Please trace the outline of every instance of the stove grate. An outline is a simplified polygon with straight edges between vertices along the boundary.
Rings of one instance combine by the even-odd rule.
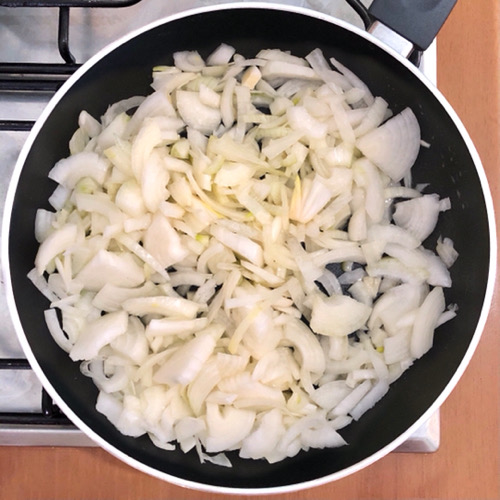
[[[97,7],[106,7],[110,8],[131,6],[140,2],[142,0],[61,0],[0,0],[0,6],[13,7],[88,7],[92,8]]]
[[[65,0],[61,1],[53,0],[0,0],[0,6],[9,7],[54,7],[59,9],[59,17],[57,39],[58,49],[64,63],[55,64],[41,63],[25,63],[21,62],[9,63],[0,63],[0,92],[18,92],[22,91],[37,92],[55,92],[64,82],[79,66],[71,52],[69,42],[70,7],[82,7],[93,8],[104,7],[111,8],[132,6],[142,0]],[[0,130],[29,130],[26,125],[10,120],[13,128],[9,128],[9,122],[4,120],[0,122]]]

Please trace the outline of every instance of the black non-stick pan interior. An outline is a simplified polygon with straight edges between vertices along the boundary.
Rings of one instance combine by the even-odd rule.
[[[246,7],[239,9],[205,12],[176,19],[142,33],[119,46],[86,70],[60,99],[35,139],[22,170],[13,206],[10,228],[10,265],[15,302],[25,334],[34,355],[54,390],[82,422],[118,450],[149,467],[187,481],[233,488],[268,488],[307,482],[354,466],[393,442],[423,415],[447,387],[471,344],[481,312],[487,285],[490,260],[490,239],[485,198],[472,156],[457,126],[435,94],[403,64],[387,52],[358,34],[326,20],[294,12]],[[111,103],[130,96],[148,93],[152,69],[155,65],[172,63],[172,54],[179,50],[198,50],[203,57],[210,53],[222,42],[235,46],[240,54],[253,57],[262,48],[282,48],[302,57],[319,46],[327,57],[334,56],[368,83],[373,93],[386,98],[395,113],[410,105],[419,119],[423,138],[431,147],[422,149],[414,169],[414,183],[430,183],[430,190],[451,199],[452,209],[442,215],[438,228],[430,238],[432,248],[439,235],[451,237],[461,255],[452,269],[453,288],[446,290],[447,303],[458,303],[459,316],[436,331],[434,348],[408,370],[376,407],[341,432],[349,444],[339,449],[312,450],[273,465],[263,461],[240,460],[234,452],[229,454],[233,467],[227,468],[201,463],[196,453],[168,452],[157,448],[145,437],[137,439],[124,437],[94,409],[97,391],[91,380],[81,375],[79,367],[52,340],[44,324],[43,311],[49,304],[25,277],[33,266],[37,246],[34,236],[35,211],[40,207],[49,208],[47,201],[55,186],[46,175],[57,160],[68,155],[68,142],[77,125],[78,114],[83,108],[98,118]]]

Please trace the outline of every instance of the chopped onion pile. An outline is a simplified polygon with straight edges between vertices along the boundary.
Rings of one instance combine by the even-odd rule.
[[[241,457],[275,462],[309,449],[346,445],[338,430],[358,419],[386,394],[391,383],[432,347],[435,327],[456,316],[456,306],[446,306],[443,289],[451,286],[449,268],[458,256],[450,238],[439,238],[436,253],[422,244],[434,230],[440,213],[450,208],[449,200],[411,186],[411,171],[421,144],[419,124],[409,107],[394,116],[383,98],[373,96],[366,85],[335,59],[328,61],[318,48],[303,59],[277,49],[263,50],[252,59],[243,58],[229,45],[222,45],[204,61],[197,52],[176,52],[173,65],[153,69],[153,94],[114,103],[98,121],[83,110],[70,145],[70,157],[60,160],[48,174],[58,185],[49,201],[55,211],[38,210],[35,233],[40,245],[30,277],[51,302],[45,318],[54,339],[99,387],[97,407],[125,436],[149,435],[154,444],[165,449],[197,450],[201,460],[230,465],[223,451],[238,450]]]

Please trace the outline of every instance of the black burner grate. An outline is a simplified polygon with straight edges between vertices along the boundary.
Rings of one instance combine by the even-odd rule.
[[[140,2],[142,0],[67,0],[63,1],[53,0],[0,0],[0,6],[13,7],[92,7],[106,7],[110,8],[117,7],[125,7],[133,5]]]
[[[54,93],[80,65],[76,63],[75,59],[70,50],[69,40],[70,7],[83,7],[92,8],[105,7],[109,8],[120,7],[127,7],[138,3],[142,0],[65,0],[61,1],[53,0],[0,0],[0,6],[9,7],[54,7],[59,9],[59,20],[57,37],[58,49],[64,63],[26,63],[22,62],[0,63],[0,92],[18,92],[22,91],[33,92]],[[29,131],[33,125],[33,121],[11,120],[0,120],[0,130]]]

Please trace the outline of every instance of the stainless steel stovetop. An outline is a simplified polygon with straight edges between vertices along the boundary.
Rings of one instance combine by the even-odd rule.
[[[16,2],[0,0],[0,67],[13,63],[63,63],[57,47],[59,14],[69,15],[69,51],[79,64],[84,62],[104,46],[123,35],[150,22],[177,12],[207,5],[228,2],[205,0],[139,0],[134,6],[115,8],[92,8],[72,7],[63,13],[54,7],[21,7],[1,6]],[[94,446],[93,442],[67,420],[52,403],[25,359],[9,316],[2,281],[0,277],[0,445],[25,446]],[[2,170],[0,181],[0,200],[5,199],[10,177],[20,151],[28,135],[29,123],[19,126],[19,122],[36,120],[52,95],[51,91],[37,92],[13,90],[12,78],[17,78],[12,69],[7,80],[0,75],[0,162]],[[402,452],[432,452],[438,450],[440,439],[440,412],[436,412],[416,433],[395,451]],[[274,2],[309,8],[329,14],[361,27],[361,22],[344,0],[289,0]],[[422,56],[420,68],[432,82],[436,80],[436,46],[432,45]],[[0,201],[0,218],[4,207]],[[117,0],[116,6],[127,2]],[[372,0],[363,0],[367,6]]]

